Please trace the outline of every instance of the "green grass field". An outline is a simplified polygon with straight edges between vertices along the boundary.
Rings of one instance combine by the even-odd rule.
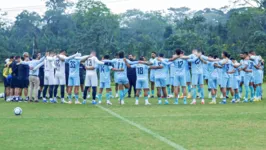
[[[107,106],[103,103],[101,106],[81,105],[30,103],[7,103],[1,100],[0,105],[0,150],[13,150],[13,149],[26,150],[36,149],[41,150],[57,150],[55,149],[78,150],[98,149],[105,150],[109,149],[132,150],[148,149],[157,150],[179,149],[200,150],[262,150],[266,149],[265,135],[266,135],[266,114],[265,101],[253,103],[245,104],[209,105],[199,105],[194,106],[188,105],[156,105],[158,99],[150,99],[152,106],[144,106],[144,100],[140,97],[140,106],[134,106],[134,98],[125,100],[126,105],[120,106],[117,99],[112,100],[114,106]],[[18,106],[23,109],[23,115],[19,116],[14,116],[13,109]]]

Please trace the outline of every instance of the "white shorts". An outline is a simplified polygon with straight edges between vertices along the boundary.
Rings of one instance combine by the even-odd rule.
[[[44,75],[45,73],[44,78],[44,85],[55,85],[55,77],[54,72],[45,72]]]
[[[63,74],[55,74],[55,85],[66,85],[66,79],[65,74],[61,75]]]
[[[85,80],[85,87],[97,87],[98,85],[98,79],[97,74],[93,74],[95,75],[86,75]]]

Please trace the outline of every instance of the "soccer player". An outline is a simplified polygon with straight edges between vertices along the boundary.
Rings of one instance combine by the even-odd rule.
[[[110,100],[111,96],[110,98],[111,92],[111,83],[110,74],[112,69],[113,69],[112,65],[98,65],[98,67],[100,75],[100,90],[98,95],[99,103],[101,103],[102,99],[102,93],[105,88],[106,90],[106,101],[107,105],[112,105],[112,104]],[[105,55],[103,59],[104,60],[108,60],[110,59],[109,55]]]
[[[135,105],[139,105],[139,100],[140,92],[143,88],[144,89],[144,93],[145,105],[151,105],[148,100],[148,96],[149,86],[148,76],[149,68],[153,68],[153,66],[150,67],[144,64],[139,64],[131,65],[131,66],[126,62],[128,61],[125,61],[127,66],[129,67],[127,68],[135,68],[136,70],[137,79],[136,83],[136,87],[137,91],[135,99],[136,99],[135,104]],[[142,61],[147,61],[144,59],[146,58],[142,56],[139,60]]]
[[[44,65],[42,65],[41,67],[40,65],[39,72],[39,79],[40,81],[38,93],[38,100],[42,99],[41,98],[41,93],[43,92],[44,82]],[[41,58],[41,53],[37,53],[37,60],[40,60]]]
[[[20,97],[22,97],[22,91],[24,91],[25,101],[28,101],[29,99],[28,94],[29,78],[29,65],[22,64],[18,63],[17,66],[18,64],[18,80],[20,88],[19,93]],[[23,55],[23,59],[24,61],[28,61],[30,60],[29,58],[29,54],[26,52],[24,52]],[[18,99],[22,101],[24,99]]]
[[[85,77],[85,73],[86,69],[84,63],[81,63],[80,66],[80,75],[79,73],[80,79],[80,88],[83,96],[84,91]]]
[[[175,71],[174,83],[175,91],[175,100],[174,104],[179,104],[178,100],[178,96],[180,92],[180,87],[182,87],[183,94],[183,98],[184,104],[187,104],[187,99],[186,80],[186,67],[187,60],[181,56],[184,56],[184,53],[179,49],[176,50],[176,56],[178,57],[172,57],[174,58],[169,60],[174,62],[173,63],[174,65],[176,70]]]
[[[5,67],[3,71],[4,82],[5,90],[5,98],[7,99],[4,99],[8,102],[10,102],[13,98],[12,99],[13,94],[13,90],[11,90],[11,83],[12,77],[11,73],[12,75],[12,70],[11,65],[14,59],[14,56],[11,56],[10,58],[5,61]]]
[[[18,64],[21,60],[21,57],[20,56],[16,56],[14,61],[12,62],[11,66],[12,70],[12,74],[11,87],[13,89],[14,93],[13,101],[18,102],[20,98],[19,96],[19,92],[20,88],[19,90],[18,74],[18,67],[17,62]]]
[[[245,93],[245,98],[243,102],[247,103],[248,101],[249,91],[249,89],[251,93],[251,97],[250,101],[253,102],[254,98],[254,86],[253,88],[254,79],[253,72],[254,62],[250,60],[250,58],[248,52],[245,52],[240,56],[244,58],[243,67],[244,68],[242,68],[245,73],[244,78]]]
[[[169,74],[168,69],[168,68],[171,63],[167,63],[167,61],[168,60],[164,59],[164,54],[159,54],[159,57],[154,60],[153,64],[154,68],[150,68],[153,69],[155,69],[155,85],[157,89],[158,103],[160,106],[162,103],[162,98],[165,98],[165,100],[164,104],[169,104],[167,94],[166,88],[167,84],[167,78]],[[161,93],[162,91],[162,95]]]
[[[155,80],[155,70],[153,69],[150,70],[150,75],[151,89],[151,94],[150,92],[151,98],[154,98],[154,94]],[[155,61],[157,57],[157,56],[156,52],[152,52],[151,54],[151,58],[150,58],[149,62],[152,63],[152,66],[155,66]]]
[[[173,92],[174,94],[174,82],[175,74],[176,68],[175,70],[175,66],[172,62],[172,64],[170,64],[170,76],[169,83],[171,86],[171,95],[170,93],[169,98],[173,98],[174,97]],[[175,56],[174,54],[173,57]]]
[[[130,85],[128,93],[128,98],[131,98],[131,94],[132,88],[133,86],[134,93],[134,97],[136,97],[136,79],[137,81],[136,69],[134,68],[127,68],[127,76],[129,80],[129,85]],[[128,58],[130,61],[135,61],[135,59],[134,59],[132,54],[130,54],[129,53]]]
[[[212,101],[208,104],[216,104],[217,86],[218,86],[219,78],[218,80],[219,76],[219,72],[220,68],[221,68],[223,67],[219,66],[217,62],[208,62],[208,68],[210,73],[208,84],[208,88],[212,90],[211,91]],[[215,59],[217,59],[217,56],[212,57]]]
[[[79,76],[79,72],[80,62],[86,61],[89,57],[91,57],[92,56],[88,55],[81,57],[81,55],[79,52],[76,57],[73,58],[68,60],[69,65],[69,69],[68,88],[68,104],[72,104],[72,91],[74,86],[75,102],[75,104],[82,104],[79,101],[79,95],[78,97],[79,92],[80,80]]]
[[[64,98],[65,96],[65,87],[66,83],[65,66],[65,61],[67,61],[77,56],[79,54],[75,54],[73,55],[68,57],[66,56],[66,52],[65,50],[61,50],[59,54],[55,59],[55,67],[56,65],[55,72],[55,85],[53,93],[54,95],[54,102],[57,103],[57,96],[58,88],[60,85],[61,99],[61,103],[66,103]]]
[[[261,56],[257,56],[255,52],[253,51],[251,51],[249,52],[250,60],[253,61],[253,69],[254,81],[255,89],[256,89],[255,93],[255,97],[254,101],[261,101],[261,94],[262,88],[261,86],[263,82],[262,78],[263,74],[261,66]]]
[[[96,56],[96,52],[94,51],[92,51],[91,54],[92,57],[88,58],[85,62],[86,73],[85,82],[85,88],[83,98],[83,104],[86,104],[86,100],[88,88],[91,87],[92,87],[92,104],[97,104],[96,100],[97,88],[98,84],[97,67],[99,65],[104,65],[104,62],[99,61],[97,57]],[[99,105],[101,102],[102,101],[99,101]]]
[[[127,67],[125,61],[131,65],[139,63],[140,62],[136,61],[132,62],[125,58],[124,56],[124,52],[122,51],[118,52],[119,58],[115,60],[105,60],[102,62],[109,62],[113,63],[114,67],[113,69],[116,73],[117,71],[117,79],[119,91],[119,96],[120,104],[123,105],[124,105],[124,98],[125,96],[128,92],[129,86],[129,82],[127,76]]]
[[[230,72],[231,71],[227,72],[230,73],[228,74],[233,73],[232,86],[233,91],[234,89],[234,97],[232,101],[232,103],[239,103],[240,101],[239,93],[240,79],[241,81],[240,76],[240,70],[239,70],[241,66],[241,64],[237,62],[234,58],[231,58],[231,60],[234,66],[234,70]]]
[[[115,71],[114,74],[115,88],[115,93],[116,91],[115,98],[116,98],[120,97],[118,95],[118,84],[117,75],[117,71]],[[119,59],[118,53],[117,52],[114,59],[112,59],[113,66],[114,68],[117,59]],[[112,97],[112,94],[111,95]]]

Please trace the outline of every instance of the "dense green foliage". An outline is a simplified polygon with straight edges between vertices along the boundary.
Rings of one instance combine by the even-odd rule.
[[[198,11],[193,11],[186,7],[178,8],[170,8],[166,11],[154,11],[144,12],[136,9],[128,11],[122,14],[113,14],[102,2],[91,0],[81,0],[75,5],[62,0],[46,0],[47,12],[42,16],[35,12],[23,11],[17,16],[15,22],[11,25],[7,25],[0,16],[0,59],[2,60],[12,53],[15,55],[21,54],[25,51],[32,53],[33,49],[41,51],[65,49],[71,53],[78,51],[88,54],[91,50],[96,50],[100,55],[109,54],[113,55],[116,51],[123,50],[127,53],[132,53],[138,56],[142,55],[149,56],[150,51],[155,51],[165,53],[168,57],[172,55],[172,51],[178,47],[183,49],[188,53],[194,48],[202,49],[206,52],[218,55],[222,51],[229,51],[235,58],[239,52],[254,49],[259,54],[265,56],[264,49],[266,45],[266,13],[264,8],[265,0],[250,0],[257,5],[248,5],[234,9],[226,8],[216,9],[208,8]],[[236,0],[236,4],[242,5],[242,0]]]

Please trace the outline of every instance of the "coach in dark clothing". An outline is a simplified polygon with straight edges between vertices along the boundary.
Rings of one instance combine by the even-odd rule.
[[[127,68],[127,75],[129,82],[130,85],[128,93],[128,97],[131,97],[132,86],[134,90],[134,96],[136,96],[136,78],[137,80],[136,73],[136,69],[134,68]],[[130,54],[128,57],[129,60],[131,61],[135,61],[133,57],[134,56]]]

